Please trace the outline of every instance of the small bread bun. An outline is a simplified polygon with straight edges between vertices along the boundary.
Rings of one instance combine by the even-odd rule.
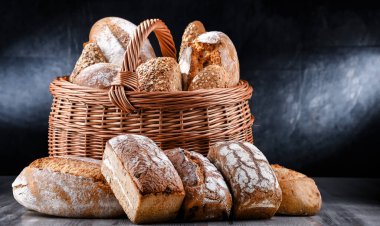
[[[181,91],[182,89],[180,69],[178,64],[174,58],[168,57],[159,57],[151,59],[144,63],[138,66],[136,71],[138,76],[139,90],[142,91],[154,92],[155,91]]]
[[[107,60],[103,54],[99,47],[96,43],[86,43],[84,47],[82,52],[76,64],[72,73],[69,78],[69,82],[73,82],[74,78],[85,68],[91,65],[98,63],[105,63],[108,61]]]
[[[282,192],[282,201],[280,206],[276,214],[293,215],[314,215],[319,212],[321,207],[322,203],[321,195],[313,179],[308,177],[303,174],[286,168],[276,164],[275,165],[271,165],[275,173],[280,185]]]
[[[226,88],[229,85],[227,84],[228,80],[228,75],[226,71],[225,71],[223,67],[216,65],[210,65],[206,67],[194,77],[192,81],[189,86],[188,90],[191,91],[201,89]]]
[[[122,64],[124,57],[124,53],[131,38],[136,28],[136,25],[124,19],[116,17],[106,17],[96,22],[91,29],[89,37],[90,42],[95,42],[99,46],[102,51],[108,62],[118,65]],[[144,42],[139,55],[139,64],[148,60],[155,57],[154,51],[148,39]]]
[[[99,63],[92,65],[84,69],[76,76],[72,82],[75,84],[88,87],[102,89],[106,89],[110,87],[114,79],[118,73],[120,71],[121,67],[117,65],[108,63]]]
[[[193,40],[201,34],[205,33],[206,31],[204,26],[202,22],[198,21],[194,21],[190,23],[189,23],[184,32],[182,36],[182,40],[180,48],[180,56],[183,50],[183,49],[189,46]]]
[[[179,61],[181,72],[184,76],[184,77],[188,77],[188,84],[192,83],[191,82],[198,73],[203,70],[203,68],[209,65],[218,65],[224,68],[228,75],[228,87],[232,87],[237,85],[239,81],[240,77],[239,70],[239,63],[237,53],[235,47],[232,42],[227,35],[221,32],[214,31],[210,32],[207,32],[200,35],[191,43],[189,47],[186,47],[183,51]]]

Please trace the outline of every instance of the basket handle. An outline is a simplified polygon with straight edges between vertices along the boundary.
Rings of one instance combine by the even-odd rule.
[[[137,65],[138,67],[139,54],[143,44],[147,39],[150,33],[153,31],[157,37],[162,54],[165,57],[171,57],[176,59],[176,48],[170,31],[163,21],[159,19],[148,19],[138,25],[130,41],[124,54],[124,60],[120,71],[114,80],[108,94],[110,101],[121,110],[129,113],[136,110],[129,101],[126,95],[125,88],[132,90],[138,90],[138,81],[136,71]]]

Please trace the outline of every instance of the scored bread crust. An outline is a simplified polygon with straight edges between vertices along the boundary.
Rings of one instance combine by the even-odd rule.
[[[186,195],[181,208],[181,215],[187,220],[201,221],[202,220],[221,219],[228,218],[229,216],[232,204],[232,198],[227,186],[221,174],[210,161],[199,153],[184,150],[180,148],[174,148],[176,149],[164,150],[165,153],[173,164],[181,178],[186,192]]]
[[[73,79],[72,83],[82,86],[83,86],[100,89],[105,89],[109,88],[119,72],[121,68],[120,66],[114,64],[108,63],[98,63],[87,67],[84,69]]]
[[[322,198],[317,186],[312,178],[310,178],[303,174],[286,168],[276,164],[275,165],[271,165],[278,179],[280,186],[282,190],[282,201],[277,213],[287,215],[314,215],[319,212],[322,204]]]
[[[210,65],[206,67],[195,76],[189,86],[188,89],[190,91],[201,89],[225,88],[228,87],[228,75],[226,71],[225,71],[223,67],[216,65]]]
[[[233,211],[235,219],[269,218],[274,215],[281,203],[281,190],[275,175],[266,158],[259,149],[249,142],[228,141],[224,142],[219,142],[212,146],[208,154],[208,158],[220,171],[228,184],[233,196]]]
[[[14,197],[19,203],[29,209],[37,211],[41,213],[57,216],[65,217],[92,218],[106,218],[122,216],[124,213],[122,208],[113,194],[112,190],[106,182],[100,171],[100,161],[94,161],[83,158],[59,158],[50,157],[46,158],[38,159],[24,169],[12,184]]]

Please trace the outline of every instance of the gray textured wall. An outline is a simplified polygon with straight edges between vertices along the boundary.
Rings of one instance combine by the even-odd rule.
[[[0,10],[1,24],[0,49],[0,174],[16,174],[33,159],[47,155],[47,131],[51,97],[48,91],[49,82],[57,76],[70,73],[82,49],[82,43],[87,41],[89,29],[97,19],[111,15],[123,17],[137,23],[146,18],[162,18],[171,29],[177,44],[187,23],[195,19],[203,20],[208,30],[219,30],[228,34],[235,44],[240,58],[242,78],[250,82],[255,90],[251,103],[251,108],[256,120],[254,127],[255,143],[266,155],[270,161],[280,163],[312,175],[325,176],[377,176],[375,167],[379,155],[380,103],[380,7],[364,2],[353,3],[324,1],[281,3],[277,1],[229,1],[186,1],[160,2],[137,1],[83,1],[79,2],[69,1],[12,1],[5,3]]]

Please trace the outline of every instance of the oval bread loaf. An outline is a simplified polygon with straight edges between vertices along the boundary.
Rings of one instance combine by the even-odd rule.
[[[210,65],[206,67],[195,76],[189,86],[188,89],[190,91],[201,89],[225,88],[228,87],[228,75],[226,71],[225,71],[223,67],[216,65]]]
[[[121,68],[120,66],[114,64],[106,63],[98,63],[93,65],[92,65],[84,69],[73,79],[72,83],[82,86],[83,86],[100,89],[105,89],[109,88],[116,77]]]

